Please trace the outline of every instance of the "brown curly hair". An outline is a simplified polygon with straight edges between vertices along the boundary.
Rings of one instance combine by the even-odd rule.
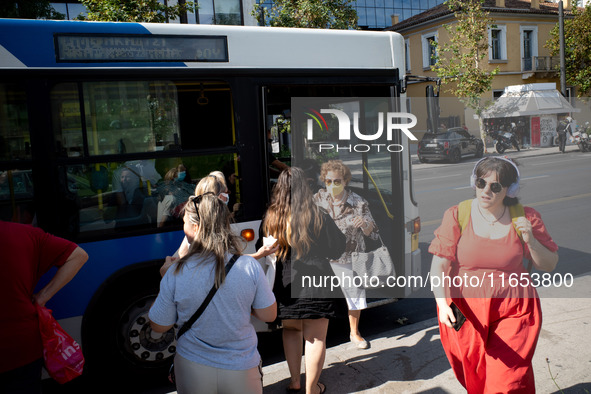
[[[335,172],[340,172],[342,175],[346,187],[352,178],[351,172],[348,166],[347,166],[340,160],[330,160],[322,164],[320,172],[320,180],[325,183],[325,178],[328,172],[332,171]]]

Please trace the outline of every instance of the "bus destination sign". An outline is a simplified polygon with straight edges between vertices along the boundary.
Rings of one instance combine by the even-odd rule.
[[[55,34],[55,41],[57,62],[194,62],[228,62],[227,36],[190,36],[168,35],[113,35],[91,34]]]

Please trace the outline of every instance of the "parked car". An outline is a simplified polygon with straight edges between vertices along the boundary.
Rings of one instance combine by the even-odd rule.
[[[447,160],[451,162],[459,162],[462,157],[469,156],[482,157],[484,152],[484,146],[482,140],[472,135],[464,129],[460,127],[454,127],[434,133],[426,132],[418,145],[418,155],[419,161],[423,163],[429,160]]]

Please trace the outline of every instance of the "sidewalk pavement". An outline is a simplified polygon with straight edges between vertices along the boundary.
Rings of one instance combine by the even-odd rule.
[[[327,393],[461,393],[466,391],[457,381],[441,346],[437,318],[432,319],[394,329],[366,339],[370,341],[371,347],[366,350],[357,350],[352,343],[346,343],[327,349],[326,358],[320,381],[327,385]],[[537,393],[591,393],[591,328],[591,272],[576,278],[572,289],[539,289],[543,313],[543,324],[533,362]],[[288,364],[284,361],[264,367],[264,394],[284,394],[289,383]],[[557,146],[545,148],[531,148],[519,152],[511,150],[503,154],[513,158],[560,154]],[[417,156],[413,154],[413,168],[431,166],[419,162]],[[566,146],[566,153],[579,151],[577,145]],[[489,155],[497,155],[489,148]],[[302,375],[302,385],[306,376]]]
[[[457,381],[441,346],[437,318],[397,328],[366,339],[370,341],[371,347],[366,350],[358,350],[349,342],[327,349],[326,360],[320,381],[327,385],[327,393],[461,393],[466,391]],[[591,393],[591,349],[589,345],[591,334],[591,303],[589,299],[591,284],[591,272],[575,278],[577,294],[572,294],[571,289],[540,289],[543,317],[543,324],[533,362],[537,393],[547,393],[565,393]],[[289,383],[289,373],[286,361],[263,367],[265,394],[284,394]],[[302,374],[302,385],[306,379]],[[563,298],[546,298],[559,296]]]

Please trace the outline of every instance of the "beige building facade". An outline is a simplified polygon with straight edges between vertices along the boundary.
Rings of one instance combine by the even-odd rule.
[[[559,56],[551,56],[545,44],[550,37],[550,32],[558,22],[558,3],[542,2],[535,0],[485,0],[484,6],[489,12],[494,24],[489,27],[488,35],[489,53],[483,64],[489,70],[499,67],[499,73],[493,79],[491,91],[482,95],[485,101],[492,101],[501,96],[507,86],[542,83],[552,83],[560,90],[560,75],[555,68],[559,63]],[[431,57],[435,49],[430,42],[444,43],[449,41],[449,34],[443,26],[456,23],[456,19],[444,3],[427,11],[399,23],[387,29],[401,33],[405,37],[406,51],[406,74],[437,77],[429,68],[435,62]],[[441,122],[448,127],[466,125],[472,134],[479,135],[479,125],[472,112],[464,109],[463,105],[442,86],[440,94]],[[407,89],[408,101],[413,103],[412,112],[418,115],[419,121],[417,128],[418,133],[427,129],[426,118],[420,116],[426,83],[409,83]],[[497,127],[504,122],[521,122],[526,135],[530,127],[528,119],[496,119]],[[571,16],[571,2],[566,0],[563,4],[565,19]],[[573,97],[576,93],[572,88],[567,86],[567,96]]]

